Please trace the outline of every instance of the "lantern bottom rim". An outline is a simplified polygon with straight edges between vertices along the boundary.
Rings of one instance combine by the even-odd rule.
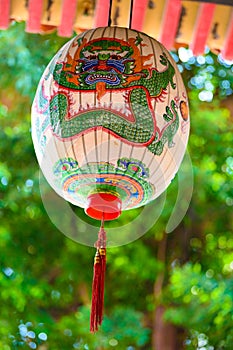
[[[120,216],[121,213],[122,203],[121,199],[117,196],[111,193],[105,192],[99,192],[101,193],[96,193],[89,195],[87,201],[88,203],[85,212],[88,216],[97,220],[101,220],[108,221],[116,219]]]

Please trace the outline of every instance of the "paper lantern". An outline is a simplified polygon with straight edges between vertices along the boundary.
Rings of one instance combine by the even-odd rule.
[[[84,208],[88,215],[102,222],[96,246],[97,250],[95,262],[91,324],[91,330],[96,331],[102,320],[104,275],[106,251],[106,237],[103,225],[104,221],[116,219],[122,211],[142,206],[159,196],[167,187],[176,174],[184,154],[189,134],[189,118],[187,94],[178,69],[169,52],[157,41],[142,33],[129,29],[114,27],[107,27],[90,30],[70,40],[56,55],[45,70],[38,87],[32,109],[32,136],[37,157],[41,168],[48,181],[57,193],[70,202]]]

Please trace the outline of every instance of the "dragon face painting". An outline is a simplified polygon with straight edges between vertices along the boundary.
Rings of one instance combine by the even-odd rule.
[[[147,66],[144,67],[144,74],[142,71],[144,62],[150,58],[152,54],[148,55],[144,57],[140,55],[139,45],[143,39],[136,37],[128,42],[114,38],[99,39],[95,39],[88,42],[84,39],[79,40],[78,44],[79,48],[73,58],[68,54],[66,64],[62,67],[68,79],[64,78],[67,82],[73,83],[77,88],[81,86],[90,85],[90,88],[100,91],[99,86],[104,86],[104,90],[113,89],[120,89],[128,86],[131,81],[139,80],[142,75],[146,76],[146,70]],[[66,86],[68,85],[64,82]]]
[[[124,84],[126,81],[127,76],[133,73],[134,64],[134,60],[131,56],[132,52],[132,48],[128,45],[124,45],[122,46],[120,41],[115,40],[99,40],[97,39],[85,46],[80,54],[76,68],[76,74],[80,75],[80,82],[84,82],[89,85],[97,84],[102,82],[109,86],[118,86]]]
[[[176,155],[173,167],[177,169],[184,153],[188,137],[189,121],[187,95],[179,72],[174,61],[166,49],[159,43],[144,34],[131,30],[113,27],[114,28],[100,28],[89,31],[73,39],[60,50],[47,68],[38,88],[33,107],[34,119],[34,139],[37,144],[41,154],[44,154],[50,137],[55,137],[57,146],[60,142],[66,150],[57,160],[58,164],[65,162],[73,157],[76,149],[85,140],[85,161],[80,160],[86,170],[86,164],[92,163],[92,169],[99,169],[98,163],[111,164],[108,168],[112,175],[111,179],[115,178],[115,187],[118,175],[122,178],[122,171],[127,171],[118,168],[122,158],[127,159],[129,163],[148,169],[148,178],[140,178],[133,173],[128,173],[130,184],[130,178],[140,184],[143,193],[137,201],[134,194],[134,205],[129,203],[130,192],[126,185],[123,190],[127,195],[127,208],[144,204],[161,193],[160,187],[165,185],[156,184],[158,177],[156,170],[161,160],[168,162],[177,145],[181,143],[183,147],[179,147],[180,157]],[[89,147],[93,149],[100,142],[107,139],[115,145],[109,154],[105,152],[105,158],[98,153],[95,159],[88,160]],[[79,175],[75,175],[75,182],[78,187],[84,183],[84,177],[79,167]],[[128,147],[126,154],[122,154],[122,149]],[[67,181],[62,172],[63,184]],[[67,178],[71,179],[71,174],[67,171]],[[93,179],[98,178],[97,174],[93,174]],[[169,181],[174,176],[169,173]],[[108,180],[100,180],[106,184]],[[184,105],[186,110],[184,114]]]

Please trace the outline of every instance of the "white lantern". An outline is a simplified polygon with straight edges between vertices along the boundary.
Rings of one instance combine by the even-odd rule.
[[[125,210],[145,205],[163,192],[176,174],[184,154],[189,134],[189,119],[187,94],[179,71],[174,61],[168,52],[160,43],[146,35],[136,31],[117,27],[109,27],[90,30],[72,39],[60,50],[47,67],[39,84],[32,108],[32,136],[38,160],[44,174],[55,191],[72,203],[84,208],[92,216],[100,217],[103,212],[96,213],[90,209],[95,203],[95,194],[104,194],[106,198],[110,194],[116,199],[118,209]],[[120,211],[116,210],[116,217]],[[108,219],[107,212],[104,219]]]

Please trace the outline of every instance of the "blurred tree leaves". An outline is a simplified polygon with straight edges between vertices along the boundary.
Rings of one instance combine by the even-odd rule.
[[[219,65],[215,56],[213,54],[213,73],[215,77],[213,82],[215,98],[211,103],[200,102],[198,95],[198,87],[193,88],[188,84],[192,89],[189,93],[191,109],[192,124],[189,147],[191,153],[195,180],[194,192],[189,213],[192,217],[192,231],[189,242],[189,261],[182,266],[181,262],[176,262],[171,271],[170,278],[164,297],[169,299],[172,306],[166,311],[165,318],[188,329],[188,336],[185,343],[187,349],[231,349],[232,345],[233,277],[233,223],[233,213],[232,209],[233,201],[232,162],[233,148],[233,120],[229,110],[221,106],[221,101],[219,97],[226,95],[226,91],[221,89],[221,83],[214,72],[220,72],[229,82],[229,89],[233,88],[232,75],[232,68],[229,64]],[[186,73],[184,64],[184,70],[183,74],[188,76],[203,73],[199,66],[195,66]]]

